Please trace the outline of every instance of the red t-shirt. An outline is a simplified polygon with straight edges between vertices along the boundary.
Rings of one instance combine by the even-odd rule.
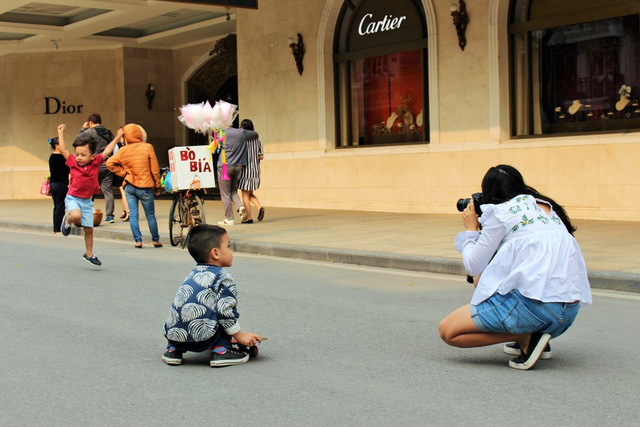
[[[99,152],[90,163],[84,166],[79,166],[74,155],[69,155],[66,161],[66,164],[70,169],[71,180],[69,185],[68,194],[80,198],[88,199],[100,191],[98,179],[99,167],[104,161],[103,155]]]

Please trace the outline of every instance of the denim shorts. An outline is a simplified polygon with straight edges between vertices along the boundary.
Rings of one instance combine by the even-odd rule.
[[[476,306],[470,304],[471,317],[478,329],[485,332],[499,333],[526,334],[538,332],[551,334],[552,337],[557,337],[566,331],[574,321],[579,311],[579,302],[564,303],[560,302],[543,302],[522,296],[518,290],[514,290],[503,296],[497,292],[486,300]]]
[[[67,212],[71,212],[73,210],[79,210],[81,213],[81,225],[84,227],[94,227],[93,213],[94,203],[91,198],[86,199],[84,198],[80,198],[67,194],[65,198],[65,205]]]

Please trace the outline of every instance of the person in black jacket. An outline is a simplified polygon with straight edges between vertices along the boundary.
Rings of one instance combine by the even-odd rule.
[[[61,232],[61,225],[65,212],[65,199],[68,189],[70,168],[65,163],[65,159],[59,149],[58,136],[49,140],[49,142],[53,151],[49,158],[50,184],[51,196],[54,204],[53,213],[53,231],[56,235]]]

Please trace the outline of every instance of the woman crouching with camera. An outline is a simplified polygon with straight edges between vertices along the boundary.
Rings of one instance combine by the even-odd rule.
[[[470,303],[452,312],[439,323],[440,336],[447,344],[458,347],[477,347],[506,342],[514,342],[504,346],[504,352],[518,356],[509,362],[510,367],[522,370],[531,369],[540,358],[551,358],[549,340],[562,334],[571,326],[581,306],[591,304],[591,294],[584,260],[573,234],[575,230],[562,206],[525,184],[522,175],[513,166],[499,165],[489,169],[482,180],[481,215],[479,220],[472,200],[462,214],[465,231],[458,234],[455,241],[457,249],[461,252],[466,272],[475,278],[476,288]]]

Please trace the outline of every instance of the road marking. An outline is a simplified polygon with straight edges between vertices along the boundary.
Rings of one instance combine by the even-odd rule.
[[[321,266],[334,268],[355,271],[363,271],[370,272],[372,271],[399,276],[422,278],[428,278],[441,280],[460,281],[465,282],[465,276],[450,275],[426,272],[421,272],[404,270],[378,267],[349,264],[338,263],[314,260],[308,260],[297,258],[287,258],[275,256],[257,254],[234,252],[234,256],[239,256],[249,258],[255,258],[270,259],[287,262],[294,263]]]
[[[618,291],[613,291],[600,290],[596,291],[592,291],[592,295],[595,296],[611,298],[631,300],[635,300],[640,301],[640,295],[628,292]]]

